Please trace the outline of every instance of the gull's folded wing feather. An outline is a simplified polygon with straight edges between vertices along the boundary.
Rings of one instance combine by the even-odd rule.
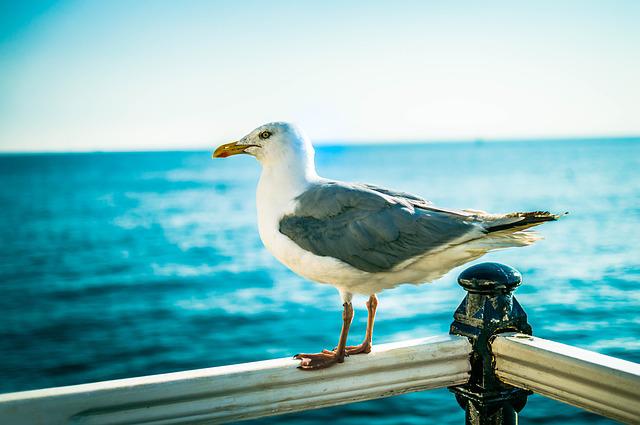
[[[355,186],[362,186],[365,188],[387,195],[394,197],[399,197],[404,199],[409,202],[413,205],[419,207],[428,207],[432,205],[432,202],[424,199],[415,195],[404,192],[392,190],[384,188],[369,184],[359,184]]]

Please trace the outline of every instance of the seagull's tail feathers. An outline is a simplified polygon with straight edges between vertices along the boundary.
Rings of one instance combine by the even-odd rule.
[[[411,260],[411,268],[406,263],[400,268],[404,269],[403,282],[414,283],[430,282],[439,278],[454,268],[475,260],[492,251],[515,247],[523,247],[531,245],[543,238],[528,228],[549,221],[555,221],[565,214],[552,214],[548,212],[522,212],[506,214],[490,214],[482,211],[472,210],[463,210],[484,228],[482,235],[457,244],[448,245],[442,249],[428,252],[421,256]],[[381,286],[381,290],[391,286]]]
[[[544,211],[536,211],[532,212],[518,212],[495,216],[491,216],[491,215],[483,217],[484,225],[485,230],[489,233],[498,232],[506,230],[519,231],[550,221],[555,221],[567,213],[561,214],[555,214]]]

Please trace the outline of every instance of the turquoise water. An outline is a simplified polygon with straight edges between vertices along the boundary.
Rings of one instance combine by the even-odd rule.
[[[260,166],[249,156],[212,161],[209,152],[163,152],[0,156],[0,279],[3,295],[0,299],[0,393],[276,358],[335,345],[340,326],[340,299],[333,288],[308,282],[279,265],[264,249],[257,234],[255,211],[255,186]],[[527,312],[536,335],[640,363],[640,140],[583,141],[400,145],[319,148],[317,154],[319,173],[332,178],[367,182],[420,194],[441,206],[501,211],[546,209],[571,212],[564,220],[539,227],[545,239],[534,246],[493,253],[480,260],[508,263],[522,271],[524,283],[515,294]],[[432,285],[406,285],[381,294],[375,341],[386,342],[446,333],[454,310],[465,294],[454,280],[461,269],[456,269]],[[277,423],[296,423],[371,424],[421,423],[460,424],[464,414],[445,389],[278,417]],[[534,395],[521,414],[524,423],[606,423],[610,421]],[[366,321],[365,300],[357,297],[352,342],[360,342]]]

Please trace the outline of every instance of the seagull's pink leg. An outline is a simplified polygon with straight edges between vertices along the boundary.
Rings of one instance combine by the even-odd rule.
[[[345,302],[343,305],[343,324],[338,345],[334,351],[323,350],[323,352],[314,354],[298,354],[293,357],[302,361],[301,362],[298,368],[305,370],[312,370],[326,368],[334,364],[343,362],[346,354],[346,343],[349,330],[353,317],[353,308],[351,302]]]
[[[378,300],[376,295],[372,294],[366,304],[368,312],[368,316],[366,332],[365,337],[363,341],[360,345],[352,346],[347,346],[346,351],[347,355],[363,354],[370,353],[372,346],[372,337],[375,318],[376,311],[378,304]]]

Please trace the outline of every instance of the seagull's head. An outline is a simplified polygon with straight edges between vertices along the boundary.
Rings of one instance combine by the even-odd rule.
[[[223,158],[238,154],[248,154],[254,156],[264,165],[287,160],[300,160],[309,159],[313,160],[314,151],[310,142],[301,131],[293,124],[285,122],[273,122],[261,126],[255,129],[239,140],[234,142],[221,145],[213,152],[213,158]]]

